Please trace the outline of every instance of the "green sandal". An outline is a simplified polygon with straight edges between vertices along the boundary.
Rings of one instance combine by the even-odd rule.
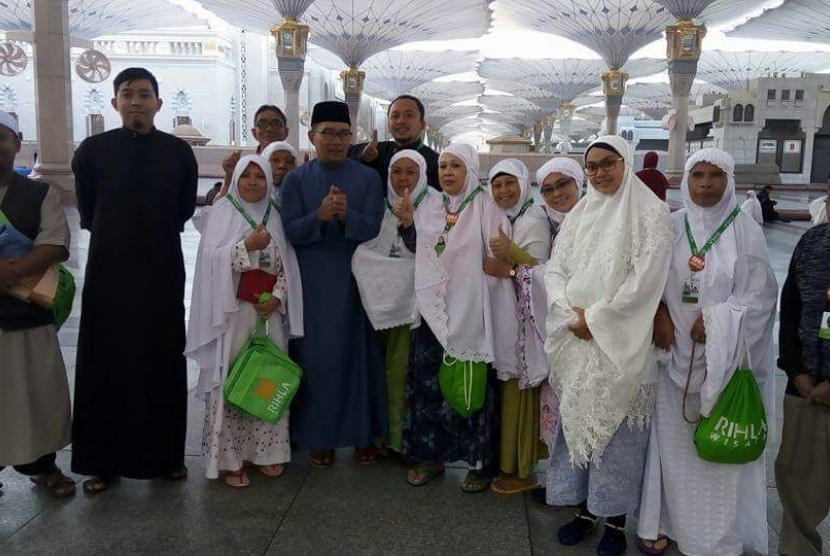
[[[485,491],[490,488],[491,480],[481,471],[470,470],[461,486],[461,491],[468,493],[475,493]]]
[[[411,468],[407,474],[407,482],[413,486],[423,486],[438,476],[443,474],[446,471],[443,465],[422,465]]]

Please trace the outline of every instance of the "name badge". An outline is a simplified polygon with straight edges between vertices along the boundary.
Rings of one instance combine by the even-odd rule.
[[[260,269],[265,269],[270,268],[271,264],[271,254],[267,247],[260,252],[259,257],[259,261],[258,261]]]
[[[821,321],[818,336],[821,339],[830,340],[830,311],[826,311],[822,314]]]
[[[690,276],[684,280],[682,290],[682,302],[686,303],[695,304],[699,302],[699,280],[693,276]]]

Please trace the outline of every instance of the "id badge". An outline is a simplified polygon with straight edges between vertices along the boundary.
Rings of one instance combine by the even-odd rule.
[[[401,258],[401,254],[402,250],[398,238],[396,238],[391,245],[390,250],[388,256],[390,258]]]
[[[699,302],[699,280],[693,275],[684,280],[682,290],[682,302],[686,303],[695,304]]]
[[[271,254],[267,247],[260,252],[259,257],[259,269],[265,269],[270,268],[271,264]]]
[[[821,321],[818,336],[821,339],[830,340],[830,311],[826,311],[822,314]]]

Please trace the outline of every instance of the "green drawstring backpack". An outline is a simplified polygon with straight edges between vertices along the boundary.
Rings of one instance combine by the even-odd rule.
[[[487,363],[482,362],[462,361],[449,357],[445,352],[438,376],[440,389],[450,407],[466,419],[484,406],[487,384]]]
[[[234,361],[224,385],[223,391],[226,401],[252,417],[271,423],[276,423],[282,418],[299,388],[303,371],[267,336],[267,324],[259,318],[251,336],[241,349],[239,354]],[[260,297],[261,302],[268,299]]]
[[[757,460],[763,453],[766,447],[768,428],[765,409],[760,389],[751,370],[751,360],[747,365],[739,365],[722,392],[709,416],[701,418],[694,434],[694,442],[700,458],[714,463],[729,464],[745,464]],[[684,419],[685,417],[685,392],[684,394]],[[749,361],[749,353],[747,348],[746,353]]]

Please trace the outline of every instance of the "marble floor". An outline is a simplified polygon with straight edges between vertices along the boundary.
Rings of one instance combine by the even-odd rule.
[[[339,451],[333,470],[310,469],[305,454],[296,453],[284,476],[275,480],[253,473],[252,488],[237,492],[216,481],[205,481],[200,440],[203,415],[202,403],[190,396],[187,460],[191,478],[182,483],[123,481],[98,496],[87,496],[79,490],[73,498],[57,501],[9,469],[0,473],[4,494],[0,499],[0,553],[198,553],[421,553],[466,554],[594,553],[598,534],[578,548],[566,549],[555,542],[556,529],[573,516],[573,509],[539,506],[528,495],[500,496],[489,492],[473,495],[460,493],[463,470],[456,468],[421,489],[406,485],[404,466],[390,461],[366,467],[355,462],[349,450]],[[808,224],[801,222],[768,225],[765,229],[770,255],[779,283],[783,283],[791,251]],[[770,554],[777,551],[781,509],[772,472],[772,462],[778,446],[782,415],[779,407],[768,458],[768,514]],[[77,278],[80,293],[89,237],[78,229],[77,211],[67,210],[73,233],[73,248],[69,266]],[[72,385],[80,305],[77,301],[72,316],[59,335]],[[188,225],[183,237],[189,292],[199,235]],[[808,195],[789,192],[778,196],[789,206],[805,207]],[[59,463],[68,471],[71,447],[59,453]],[[779,372],[776,378],[780,400],[786,378]],[[830,521],[822,525],[823,538],[830,539]],[[195,368],[188,368],[191,389],[195,383]],[[629,553],[636,553],[631,534]],[[675,190],[670,197],[680,199]]]

